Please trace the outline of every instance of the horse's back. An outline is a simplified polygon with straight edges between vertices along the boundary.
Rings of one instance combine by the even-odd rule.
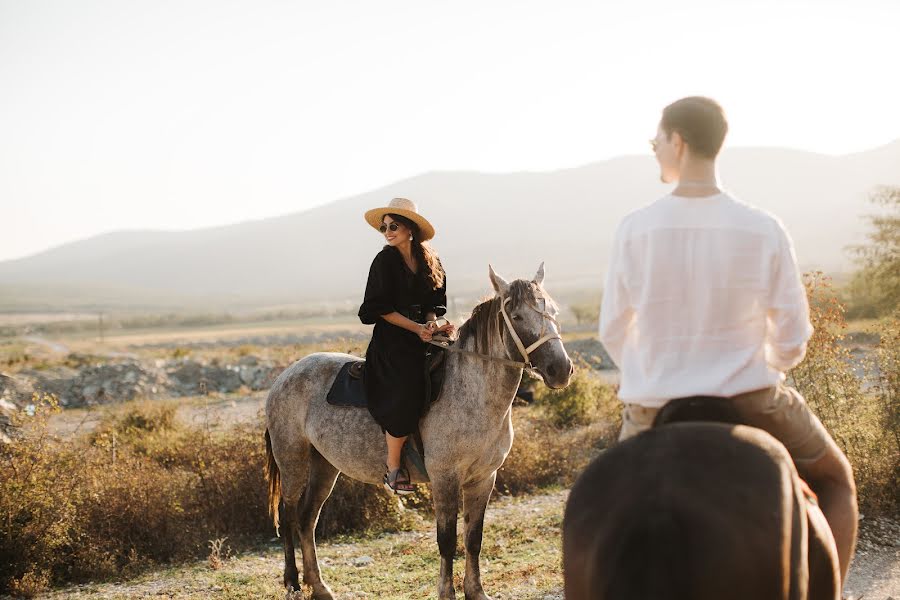
[[[267,427],[271,429],[281,424],[293,428],[304,424],[309,404],[321,395],[323,399],[341,367],[345,362],[359,358],[348,354],[331,352],[320,352],[310,354],[296,361],[285,369],[274,381],[267,397],[266,406]]]
[[[709,423],[679,423],[646,432],[608,450],[587,468],[570,491],[563,527],[563,543],[566,596],[569,600],[612,598],[688,598],[700,600],[708,598],[786,598],[792,584],[789,569],[799,555],[791,543],[797,526],[793,466],[783,446],[760,429]]]
[[[342,366],[348,361],[360,359],[356,356],[340,353],[323,352],[308,355],[289,366],[274,382],[266,404],[267,426],[272,434],[273,440],[277,437],[294,439],[300,437],[310,444],[336,468],[354,479],[380,484],[386,447],[383,433],[367,409],[349,406],[333,406],[326,401],[326,396]]]

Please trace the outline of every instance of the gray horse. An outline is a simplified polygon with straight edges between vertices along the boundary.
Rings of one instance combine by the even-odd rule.
[[[463,503],[466,562],[464,582],[465,599],[489,600],[482,587],[479,563],[485,511],[498,471],[512,447],[511,406],[525,366],[534,369],[552,389],[567,386],[574,369],[560,339],[556,318],[559,309],[543,288],[543,263],[532,281],[518,280],[509,283],[490,269],[490,280],[497,295],[475,307],[470,319],[460,327],[458,340],[447,357],[445,380],[441,395],[420,422],[437,523],[437,541],[441,558],[438,592],[440,600],[455,598],[452,573],[460,495]],[[381,485],[386,451],[384,434],[366,409],[334,407],[324,399],[341,366],[355,357],[338,353],[314,353],[290,365],[274,382],[266,403],[267,476],[269,491],[269,505],[276,527],[282,525],[285,558],[284,585],[300,589],[293,542],[296,530],[302,554],[304,582],[312,587],[314,599],[333,599],[333,593],[322,580],[316,556],[315,529],[320,511],[341,472],[359,481]],[[412,481],[422,483],[424,478],[411,469]]]

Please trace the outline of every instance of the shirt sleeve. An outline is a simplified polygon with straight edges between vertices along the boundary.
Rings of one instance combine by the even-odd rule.
[[[378,254],[371,264],[363,302],[359,309],[358,316],[363,324],[375,324],[380,316],[395,312],[395,305],[389,278],[388,266],[382,254]]]
[[[807,343],[813,332],[813,328],[809,318],[809,307],[805,289],[802,282],[792,242],[783,227],[778,222],[776,236],[776,247],[773,257],[767,314],[767,327],[765,343],[765,353],[766,361],[772,368],[785,372],[800,363],[805,355]]]
[[[445,315],[447,311],[446,306],[447,302],[446,289],[446,272],[444,272],[443,282],[441,286],[435,289],[430,292],[428,302],[425,307],[425,314],[432,312],[438,317]],[[442,264],[440,267],[443,270]]]
[[[604,287],[600,312],[599,329],[599,337],[607,352],[617,366],[621,367],[621,358],[624,345],[634,314],[627,288],[625,275],[626,271],[623,229],[621,225],[615,236]]]

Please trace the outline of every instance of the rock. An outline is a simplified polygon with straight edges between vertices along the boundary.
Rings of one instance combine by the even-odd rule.
[[[237,367],[241,381],[251,389],[255,391],[268,389],[274,380],[281,371],[282,367],[277,367],[271,363],[266,362],[253,365],[241,365]]]
[[[368,566],[374,563],[374,559],[368,556],[360,556],[362,557],[357,557],[351,560],[350,564],[355,567],[360,568]]]
[[[98,398],[102,392],[102,386],[95,384],[91,384],[84,387],[81,392],[83,398],[86,404],[95,404]]]
[[[16,428],[12,423],[12,417],[15,412],[19,410],[17,406],[6,400],[0,399],[0,443],[5,444],[11,442]]]
[[[584,361],[593,369],[614,369],[615,366],[600,341],[594,338],[586,338],[567,342],[565,345],[567,351],[573,359],[579,358]]]
[[[0,372],[0,401],[6,402],[16,407],[20,407],[31,400],[34,389],[34,379],[21,375],[14,376]]]
[[[166,382],[164,375],[159,371],[151,367],[145,367],[133,360],[123,362],[87,365],[79,370],[55,369],[36,373],[35,390],[56,395],[63,406],[79,406],[131,400],[149,393],[149,384],[158,384]]]
[[[254,391],[268,389],[285,367],[253,356],[244,356],[235,365],[221,365],[216,362],[206,363],[185,357],[177,360],[158,360],[142,363],[133,358],[124,356],[105,362],[99,357],[83,355],[70,355],[70,366],[56,366],[45,369],[23,369],[14,376],[0,372],[0,399],[19,408],[31,402],[33,392],[54,394],[64,408],[127,401],[140,397],[167,395],[177,397],[208,392],[233,393],[245,386]]]
[[[167,373],[181,395],[191,395],[201,393],[205,391],[216,391],[224,393],[235,391],[241,387],[242,383],[239,373],[230,368],[212,364],[207,365],[193,361],[185,361],[176,368],[167,369]]]

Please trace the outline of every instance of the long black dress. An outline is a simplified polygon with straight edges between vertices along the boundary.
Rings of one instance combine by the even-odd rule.
[[[420,268],[418,274],[413,273],[406,265],[399,251],[392,246],[385,246],[374,259],[370,268],[364,299],[358,314],[363,324],[376,324],[366,354],[365,384],[369,410],[380,426],[394,437],[402,437],[410,434],[415,430],[423,409],[425,389],[424,359],[425,343],[416,335],[379,317],[396,311],[419,323],[424,323],[429,312],[441,317],[446,311],[446,279],[440,288],[434,290],[424,276],[425,268]]]

